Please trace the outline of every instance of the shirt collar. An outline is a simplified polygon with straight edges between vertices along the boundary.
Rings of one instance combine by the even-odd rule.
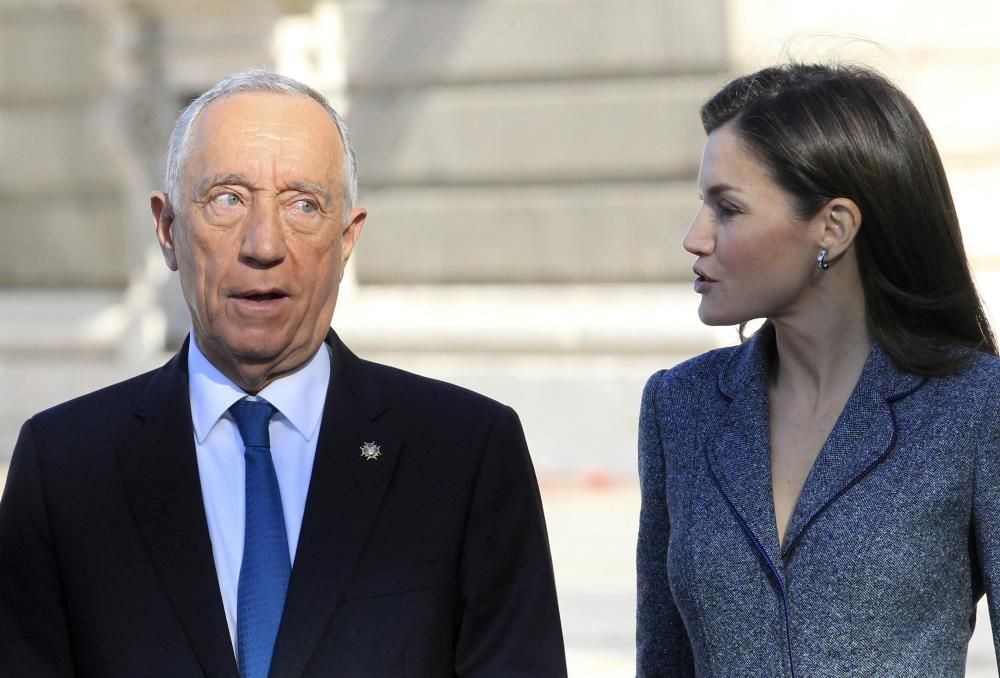
[[[331,370],[331,359],[323,343],[310,360],[298,370],[274,381],[256,395],[271,403],[286,420],[307,440],[311,440],[318,430],[324,406]],[[248,395],[222,373],[203,355],[191,331],[189,339],[188,364],[190,397],[193,427],[198,443],[202,444],[214,426],[235,402]]]

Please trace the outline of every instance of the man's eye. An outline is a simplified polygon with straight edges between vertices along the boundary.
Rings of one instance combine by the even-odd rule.
[[[311,214],[317,211],[318,209],[317,205],[313,202],[309,200],[304,199],[300,199],[294,203],[297,209],[302,212],[306,214]]]
[[[236,207],[241,203],[240,198],[234,193],[230,192],[226,192],[220,194],[213,199],[213,202],[222,207]]]

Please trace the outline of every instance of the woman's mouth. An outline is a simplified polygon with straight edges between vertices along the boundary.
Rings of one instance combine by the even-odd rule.
[[[717,281],[704,274],[698,268],[692,269],[696,275],[696,278],[694,284],[694,291],[697,293],[704,293]]]

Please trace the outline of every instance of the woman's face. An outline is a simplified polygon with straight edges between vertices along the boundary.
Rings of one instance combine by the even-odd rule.
[[[822,222],[804,222],[794,217],[790,196],[775,183],[766,167],[747,151],[732,124],[726,124],[711,133],[706,143],[699,176],[702,205],[695,217],[683,242],[685,249],[698,257],[693,268],[696,276],[695,291],[702,296],[698,316],[707,325],[733,325],[755,318],[781,318],[804,306],[812,283],[817,279],[815,263],[822,231]]]

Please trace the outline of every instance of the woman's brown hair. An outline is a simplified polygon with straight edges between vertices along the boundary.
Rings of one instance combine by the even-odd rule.
[[[750,151],[767,166],[778,184],[791,196],[798,218],[809,219],[832,198],[847,197],[856,203],[863,217],[855,246],[864,291],[868,329],[875,339],[901,368],[925,375],[944,375],[960,370],[972,349],[997,355],[997,344],[972,279],[949,186],[936,146],[918,111],[906,95],[877,72],[857,66],[796,63],[768,68],[729,82],[702,107],[701,118],[707,134],[730,121]]]

